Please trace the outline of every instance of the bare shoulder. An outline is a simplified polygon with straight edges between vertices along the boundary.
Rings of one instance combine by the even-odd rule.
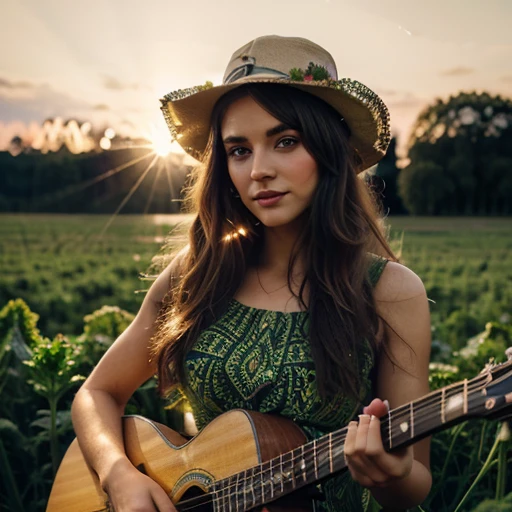
[[[389,261],[384,268],[381,276],[374,289],[374,297],[376,302],[395,302],[406,301],[410,299],[423,297],[426,298],[426,293],[424,285],[420,277],[407,267],[399,263],[395,262]]]
[[[381,337],[386,339],[388,348],[392,351],[403,352],[404,345],[403,340],[414,351],[424,351],[427,358],[430,348],[430,310],[424,284],[418,275],[404,265],[394,262],[388,262],[385,267],[379,280],[374,290],[374,295],[376,310],[382,322],[382,328],[379,333]]]

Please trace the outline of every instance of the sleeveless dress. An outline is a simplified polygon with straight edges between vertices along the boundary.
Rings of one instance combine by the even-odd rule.
[[[232,299],[222,317],[202,332],[186,359],[186,370],[187,382],[179,391],[180,395],[189,402],[199,431],[220,414],[236,408],[278,414],[291,419],[302,428],[309,440],[343,427],[358,413],[358,404],[341,395],[327,401],[321,399],[316,388],[316,374],[308,340],[308,311],[287,313],[250,307]],[[325,499],[315,502],[315,510],[319,512],[351,512],[366,511],[371,495],[351,479],[347,471],[328,478],[320,487]],[[371,393],[370,372],[374,364],[374,357],[367,342],[363,339],[360,360],[367,399]],[[384,258],[371,255],[369,274],[370,283],[375,286],[387,262]]]

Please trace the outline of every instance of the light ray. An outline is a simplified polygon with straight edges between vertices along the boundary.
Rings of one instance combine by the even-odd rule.
[[[149,156],[153,155],[155,153],[151,152],[120,165],[107,171],[103,174],[79,184],[73,185],[42,197],[38,200],[38,204],[41,205],[50,203],[54,201],[60,200],[74,193],[82,191],[91,186],[102,181],[119,172],[134,165]]]
[[[171,201],[174,196],[174,188],[172,183],[171,172],[167,161],[164,162],[167,178],[169,189]]]
[[[159,156],[155,154],[153,159],[145,170],[137,180],[131,188],[116,210],[112,215],[100,233],[98,238],[101,239],[117,215],[124,206],[128,201],[137,189],[156,162]]]
[[[154,193],[158,179],[162,169],[162,165],[159,165],[156,172],[154,180],[152,184],[151,190],[143,212],[144,214],[148,214],[148,213],[152,199],[153,199]]]

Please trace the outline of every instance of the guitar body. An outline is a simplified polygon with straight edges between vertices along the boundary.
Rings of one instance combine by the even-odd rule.
[[[241,472],[303,445],[306,441],[305,434],[291,421],[278,416],[240,410],[233,410],[222,415],[213,421],[194,438],[189,440],[167,427],[138,416],[127,416],[123,418],[123,424],[126,453],[134,466],[160,484],[169,495],[179,511],[179,502],[183,499],[206,492],[211,483]],[[97,476],[85,461],[76,438],[66,453],[55,478],[46,512],[92,512],[109,510],[108,498],[101,488]],[[266,507],[270,512],[277,512],[288,509],[297,512],[313,510],[302,496],[292,495]],[[193,509],[199,512],[214,510],[212,502]]]
[[[167,427],[138,416],[127,416],[122,419],[126,453],[133,465],[157,482],[168,494],[179,512],[245,512],[265,505],[270,512],[312,512],[312,484],[346,468],[344,449],[347,426],[309,442],[302,430],[291,421],[278,416],[240,410],[228,411],[214,420],[190,441]],[[384,448],[388,451],[411,444],[427,436],[473,417],[504,420],[512,417],[512,347],[507,350],[508,362],[489,366],[475,378],[446,386],[416,400],[393,409],[381,418],[381,432]],[[57,473],[46,512],[92,512],[110,510],[107,497],[101,488],[97,476],[86,463],[76,439],[68,450]]]

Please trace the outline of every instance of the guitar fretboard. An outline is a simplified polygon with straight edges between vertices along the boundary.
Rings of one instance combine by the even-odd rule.
[[[211,498],[216,512],[240,512],[247,511],[275,500],[296,490],[345,469],[344,448],[347,426],[307,443],[291,451],[225,479],[217,481],[211,486]],[[484,397],[480,391],[488,376],[481,375],[469,381],[465,380],[434,392],[419,399],[392,410],[381,418],[381,433],[384,447],[388,451],[414,442],[444,427],[462,421],[471,415],[472,408],[479,407]]]

